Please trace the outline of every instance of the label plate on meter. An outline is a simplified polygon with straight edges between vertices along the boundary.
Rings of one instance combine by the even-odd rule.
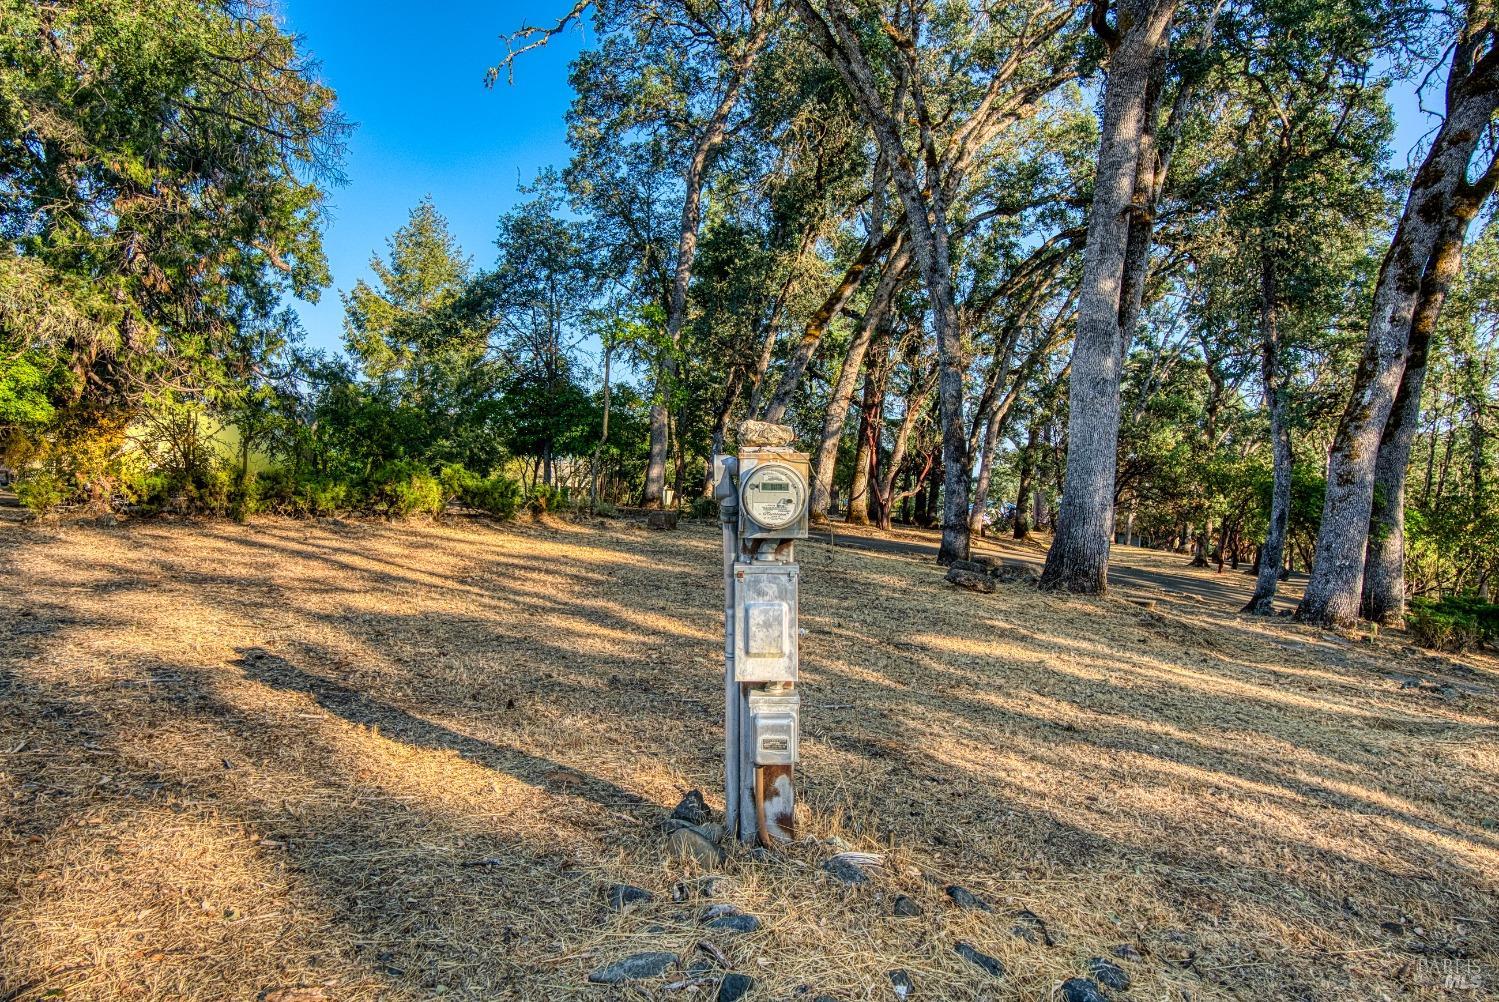
[[[796,681],[798,670],[797,564],[739,562],[735,564],[735,679],[742,682]]]

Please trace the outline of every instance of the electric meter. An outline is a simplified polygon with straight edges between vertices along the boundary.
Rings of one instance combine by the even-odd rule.
[[[741,490],[742,509],[751,521],[763,529],[775,531],[785,529],[804,517],[807,503],[807,485],[805,477],[791,467],[780,462],[758,463],[743,479]]]

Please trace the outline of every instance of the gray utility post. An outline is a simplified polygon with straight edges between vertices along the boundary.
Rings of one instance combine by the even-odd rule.
[[[798,569],[793,552],[794,540],[807,537],[809,457],[789,447],[795,436],[790,427],[750,421],[739,427],[740,455],[714,457],[714,496],[719,501],[723,534],[725,597],[725,746],[726,818],[728,833],[746,843],[770,844],[794,838],[794,765],[798,758],[799,696],[795,690],[799,666]]]

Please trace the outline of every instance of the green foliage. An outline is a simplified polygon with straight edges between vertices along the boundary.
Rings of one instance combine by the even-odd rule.
[[[391,517],[407,517],[418,514],[439,515],[444,507],[443,485],[424,465],[410,461],[393,461],[383,465],[370,476],[368,481],[369,501],[373,510]]]
[[[0,360],[0,439],[37,425],[65,438],[117,419],[127,423],[144,396],[164,384],[218,386],[230,338],[242,326],[275,313],[284,294],[315,299],[328,274],[321,245],[324,183],[335,177],[344,126],[335,109],[333,93],[315,80],[296,41],[258,1],[229,4],[176,0],[140,4],[86,0],[46,4],[7,0],[0,7],[0,228]]]
[[[139,504],[148,512],[166,511],[175,513],[220,516],[228,514],[234,506],[235,482],[232,471],[222,462],[204,464],[187,471],[156,471],[143,478],[138,493]]]
[[[1406,627],[1417,644],[1431,649],[1453,653],[1464,653],[1486,643],[1492,645],[1499,641],[1499,605],[1489,603],[1473,596],[1451,596],[1438,600],[1417,598],[1412,601]]]
[[[560,510],[564,504],[564,493],[559,487],[543,484],[536,484],[526,499],[527,510],[533,514],[539,515]]]
[[[22,477],[17,483],[15,489],[20,502],[33,513],[39,516],[46,516],[56,509],[68,498],[69,493],[62,479],[55,474],[41,469]]]
[[[692,498],[688,506],[687,513],[689,518],[696,519],[717,519],[719,514],[719,505],[715,498],[700,495]]]
[[[55,417],[55,409],[50,399],[51,375],[41,367],[41,356],[29,354],[8,358],[0,357],[0,427],[11,426],[32,429],[44,428]]]
[[[328,517],[354,508],[362,498],[348,482],[315,475],[297,475],[285,468],[273,468],[256,475],[256,511],[268,513],[301,517]]]
[[[462,504],[504,519],[512,518],[520,506],[522,486],[515,480],[498,473],[482,477],[457,464],[448,464],[439,473],[444,499],[457,501]]]
[[[465,495],[464,502],[472,507],[503,519],[508,519],[514,516],[520,505],[522,490],[518,481],[499,474],[494,474],[476,482]]]

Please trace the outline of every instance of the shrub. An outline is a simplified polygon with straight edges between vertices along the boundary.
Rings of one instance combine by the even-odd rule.
[[[274,468],[256,474],[254,488],[254,510],[298,517],[318,517],[331,516],[355,506],[359,503],[361,495],[349,481],[316,475],[294,476],[288,469]]]
[[[358,493],[348,481],[325,478],[311,478],[298,484],[295,498],[301,512],[317,517],[331,516],[357,503]]]
[[[520,506],[522,491],[518,482],[501,474],[494,474],[484,477],[470,471],[459,464],[449,464],[441,469],[438,476],[445,502],[455,500],[466,506],[505,519],[511,518]]]
[[[544,484],[536,484],[527,500],[527,508],[534,514],[541,514],[559,509],[564,500],[564,495],[560,488]]]
[[[1412,603],[1407,627],[1413,639],[1419,646],[1451,653],[1462,653],[1487,643],[1492,644],[1499,642],[1499,606],[1471,596],[1450,596],[1439,600],[1416,598]]]
[[[688,517],[692,519],[717,519],[719,514],[719,505],[715,498],[704,496],[697,496],[692,499],[688,508]]]
[[[223,515],[229,512],[233,506],[234,485],[235,477],[225,465],[216,464],[201,467],[185,473],[159,471],[144,475],[131,491],[145,509],[153,511],[168,510],[181,513]]]
[[[478,480],[473,484],[463,500],[472,507],[503,519],[513,518],[521,502],[521,486],[517,481],[499,474],[495,474],[490,477]]]
[[[21,478],[16,485],[16,493],[21,503],[37,516],[44,516],[52,512],[67,499],[69,493],[62,479],[51,472],[37,471]]]
[[[261,479],[255,472],[250,472],[241,477],[236,475],[229,496],[229,514],[236,521],[243,522],[251,515],[261,511]]]
[[[396,461],[384,464],[370,477],[371,501],[375,509],[391,517],[407,517],[418,514],[438,515],[444,507],[443,486],[422,464],[409,461]]]
[[[460,464],[446,464],[439,472],[438,478],[446,501],[456,500],[467,503],[470,495],[484,479]]]

